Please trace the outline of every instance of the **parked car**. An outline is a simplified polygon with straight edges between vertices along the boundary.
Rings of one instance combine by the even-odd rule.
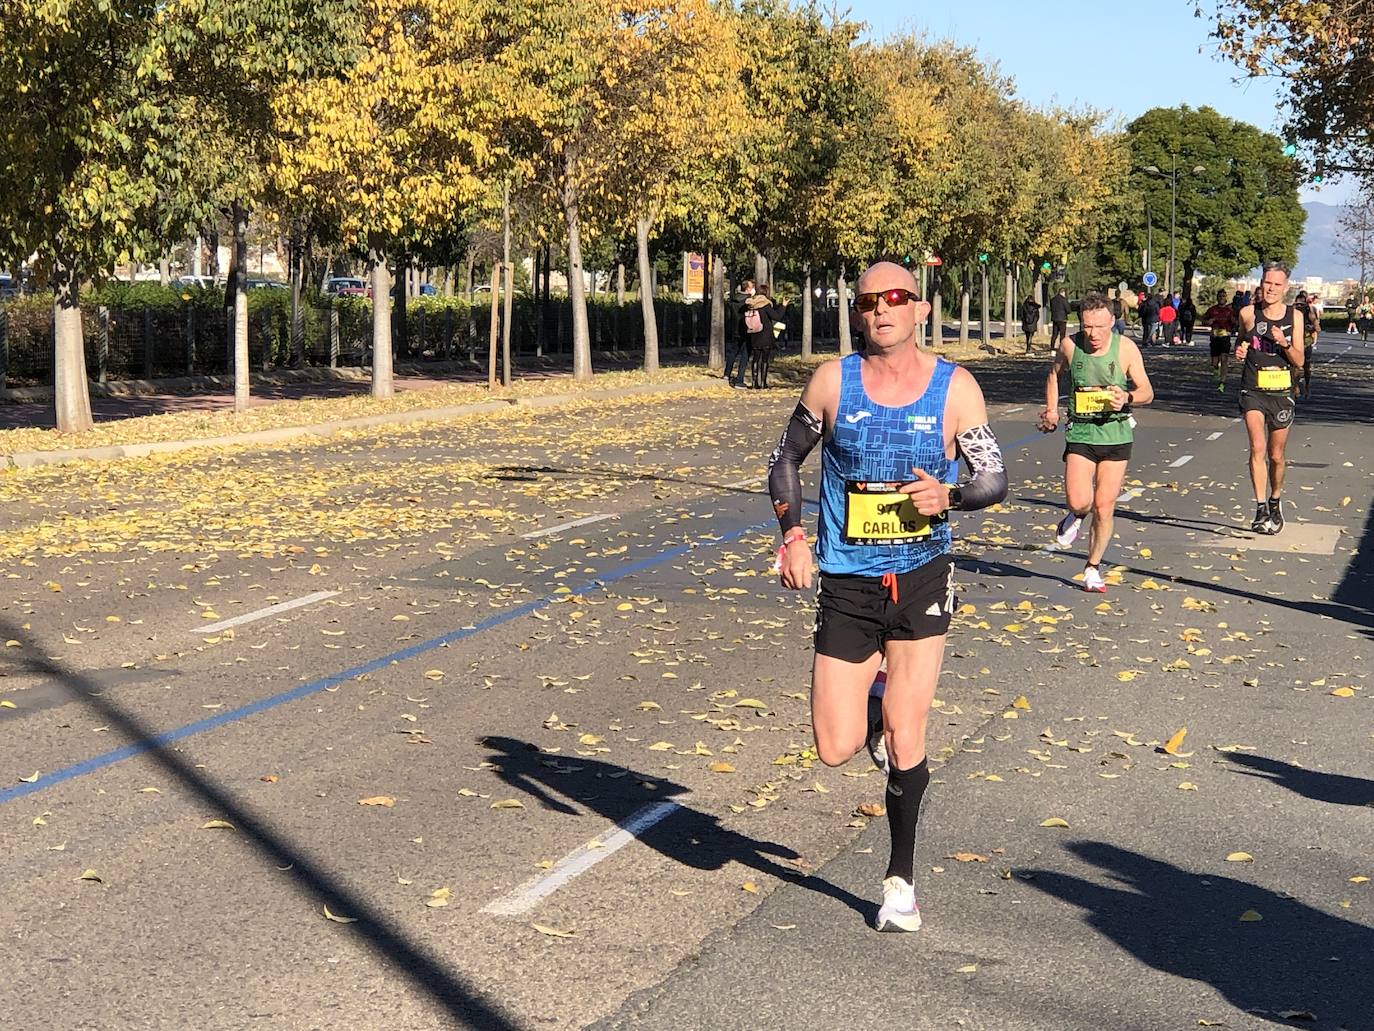
[[[179,277],[177,281],[178,285],[196,287],[204,289],[213,289],[217,285],[214,277],[203,275],[199,276],[188,274]]]
[[[345,286],[337,291],[335,296],[342,297],[364,297],[371,299],[372,295],[372,291],[370,287],[356,286]]]
[[[246,290],[265,289],[276,289],[285,290],[289,289],[289,284],[281,281],[259,278],[248,277],[246,281]]]
[[[364,279],[356,277],[332,277],[326,281],[324,292],[329,295],[356,296],[364,295],[367,291],[367,284]]]

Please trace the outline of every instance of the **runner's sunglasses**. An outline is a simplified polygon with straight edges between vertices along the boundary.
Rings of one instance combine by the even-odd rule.
[[[897,288],[881,292],[870,292],[860,293],[855,296],[855,304],[858,311],[863,312],[870,312],[876,310],[880,297],[889,308],[905,304],[910,301],[919,299],[918,295],[906,289]]]

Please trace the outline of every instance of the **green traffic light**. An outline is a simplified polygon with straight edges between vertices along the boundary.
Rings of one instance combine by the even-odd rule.
[[[1295,156],[1297,149],[1296,144],[1290,142],[1284,146],[1283,151],[1284,156],[1291,157]]]
[[[989,254],[986,252],[980,252],[978,256],[978,261],[981,263],[986,263],[989,259]]]

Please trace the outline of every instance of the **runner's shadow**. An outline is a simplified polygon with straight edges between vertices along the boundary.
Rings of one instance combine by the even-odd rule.
[[[718,818],[686,805],[682,798],[690,793],[679,784],[617,765],[583,757],[566,757],[541,751],[536,744],[503,736],[481,738],[481,744],[491,750],[496,775],[513,788],[530,794],[548,809],[575,817],[583,814],[571,801],[619,825],[645,806],[658,802],[674,801],[682,808],[637,834],[638,840],[672,861],[700,870],[721,870],[732,860],[759,872],[840,901],[872,923],[878,906],[799,868],[778,861],[802,861],[800,854],[784,845],[752,838],[722,826]]]
[[[1283,761],[1242,752],[1231,752],[1226,756],[1229,762],[1250,768],[1237,773],[1242,775],[1262,778],[1312,800],[1340,805],[1357,806],[1374,806],[1374,781],[1358,777],[1312,771]]]
[[[1082,585],[1069,578],[1056,574],[985,559],[968,560],[961,557],[955,561],[959,572],[980,575],[1002,579],[1012,579],[1043,580],[1078,589]],[[1069,557],[1073,557],[1069,552],[1057,551],[1055,553]],[[1025,550],[1050,551],[1045,548]]]
[[[1258,886],[1217,874],[1203,875],[1105,842],[1081,841],[1067,846],[1073,854],[1104,871],[1109,884],[1041,868],[1021,873],[1030,886],[1084,910],[1086,923],[1138,959],[1163,972],[1210,986],[1236,1008],[1276,1025],[1336,1029],[1368,1028],[1374,1007],[1374,985],[1361,973],[1374,946],[1374,929],[1334,916]],[[1263,922],[1241,922],[1240,915],[1253,909]],[[1341,969],[1352,971],[1352,976],[1338,976]],[[1285,1018],[1282,1013],[1311,1014]]]
[[[338,857],[290,838],[283,829],[261,815],[240,795],[197,765],[183,748],[175,731],[160,732],[117,704],[96,680],[46,657],[46,650],[30,634],[8,620],[0,620],[0,635],[18,641],[30,665],[130,743],[124,747],[131,755],[141,754],[187,791],[207,812],[227,821],[262,863],[270,862],[299,897],[303,912],[313,912],[314,918],[324,922],[323,910],[352,920],[343,933],[394,970],[414,992],[430,997],[456,1026],[508,1031],[519,1027],[493,1000],[484,997],[455,967],[450,956],[435,952],[364,893],[351,889],[337,871]],[[68,779],[58,771],[37,780],[33,790]],[[151,934],[150,928],[129,924],[125,930],[130,937]],[[16,795],[16,788],[0,790],[0,805]],[[299,919],[300,913],[274,913],[277,920]],[[265,905],[250,894],[244,906]]]
[[[1153,516],[1118,507],[1115,511],[1115,518],[1130,521],[1202,531],[1217,536],[1233,537],[1237,539],[1253,539],[1255,535],[1246,532],[1238,525],[1211,520],[1186,518],[1171,516]],[[1020,497],[1015,500],[1020,503],[1053,509],[1061,513],[1064,509],[1063,503],[1037,498]],[[1088,520],[1085,520],[1085,534]]]

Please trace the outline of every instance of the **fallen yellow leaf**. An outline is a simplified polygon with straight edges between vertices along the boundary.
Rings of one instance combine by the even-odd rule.
[[[212,819],[201,825],[201,829],[235,829],[233,824],[227,821],[218,819]]]
[[[1041,822],[1040,826],[1048,828],[1067,828],[1070,826],[1068,822],[1062,818],[1058,817],[1051,817]]]
[[[540,933],[547,936],[559,938],[570,938],[575,937],[575,931],[558,929],[545,925],[534,923],[530,926]]]
[[[327,904],[323,905],[323,914],[325,918],[333,922],[345,924],[356,922],[356,918],[338,915],[331,912]]]
[[[1260,913],[1252,909],[1242,913],[1239,918],[1239,922],[1257,922],[1263,919]]]
[[[496,809],[524,809],[524,803],[517,799],[506,799],[493,802],[489,808]]]
[[[380,806],[388,808],[394,807],[396,801],[393,797],[387,796],[376,796],[367,798],[360,799],[358,804],[366,806]]]
[[[1329,694],[1336,697],[1346,698],[1353,697],[1356,693],[1353,689],[1347,686],[1343,686],[1331,690]]]
[[[1011,704],[1014,708],[1026,711],[1029,711],[1031,707],[1029,701],[1025,695],[1018,695]]]
[[[1253,856],[1247,852],[1241,851],[1238,851],[1227,854],[1226,861],[1231,862],[1253,862]]]
[[[1163,746],[1163,751],[1168,754],[1173,755],[1180,755],[1178,748],[1182,745],[1187,733],[1187,728],[1183,727],[1174,733]]]

